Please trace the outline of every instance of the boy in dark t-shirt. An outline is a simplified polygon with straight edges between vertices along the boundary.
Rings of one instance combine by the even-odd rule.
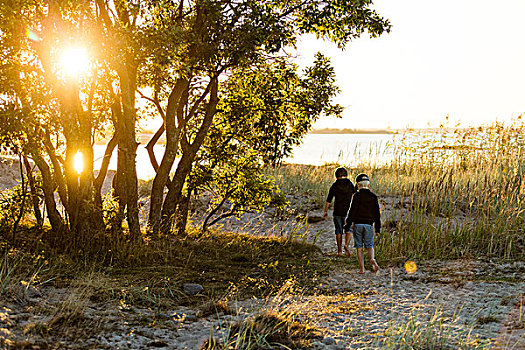
[[[354,185],[348,178],[348,172],[346,168],[341,167],[336,169],[335,173],[336,181],[331,186],[325,204],[323,217],[326,219],[328,216],[328,209],[333,199],[335,198],[334,204],[333,217],[337,246],[337,255],[342,255],[342,237],[344,230],[345,219],[349,208],[352,196],[355,191]],[[345,233],[345,243],[344,248],[346,256],[350,256],[350,252],[348,248],[348,244],[350,240],[350,232]]]

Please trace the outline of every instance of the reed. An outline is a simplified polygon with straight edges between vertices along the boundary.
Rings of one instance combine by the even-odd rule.
[[[391,146],[393,156],[390,162],[380,165],[372,159],[363,159],[358,166],[347,166],[352,174],[364,172],[371,176],[373,189],[379,196],[394,196],[408,205],[397,208],[383,208],[383,221],[387,224],[378,245],[380,256],[391,258],[400,257],[457,258],[473,256],[496,257],[511,259],[525,259],[524,243],[525,239],[524,221],[525,205],[525,124],[520,117],[509,125],[499,123],[477,128],[451,128],[445,125],[433,132],[408,131],[397,139]],[[292,165],[286,165],[272,171],[277,182],[285,192],[309,195],[321,205],[334,178],[333,173],[338,164],[328,164],[320,167]]]

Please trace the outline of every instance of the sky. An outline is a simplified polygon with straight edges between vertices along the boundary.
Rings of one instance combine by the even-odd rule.
[[[302,38],[298,45],[298,65],[302,67],[311,63],[316,52],[320,51],[331,59],[336,72],[337,82],[341,92],[335,101],[345,107],[342,119],[322,118],[315,124],[314,128],[371,128],[376,129],[413,127],[417,128],[436,127],[449,115],[451,125],[458,123],[463,126],[490,124],[497,120],[507,122],[525,112],[525,0],[375,0],[373,7],[383,16],[389,19],[392,25],[391,33],[382,35],[379,39],[366,36],[351,42],[343,52],[334,45],[311,36]]]

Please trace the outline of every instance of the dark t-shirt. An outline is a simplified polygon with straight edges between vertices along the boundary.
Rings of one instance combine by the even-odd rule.
[[[340,178],[335,181],[331,186],[326,200],[330,204],[335,197],[334,205],[333,216],[339,216],[346,217],[350,204],[352,196],[355,190],[353,183],[347,178]]]
[[[378,234],[381,229],[380,210],[377,196],[367,188],[362,188],[353,195],[347,219],[346,218],[345,232],[348,232],[352,223],[357,224],[374,224],[375,230]]]

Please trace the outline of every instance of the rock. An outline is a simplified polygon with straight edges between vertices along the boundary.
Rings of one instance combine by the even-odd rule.
[[[162,340],[156,340],[147,344],[148,347],[153,347],[157,348],[168,347],[168,343]]]
[[[190,283],[185,283],[187,284],[183,284],[183,291],[188,295],[196,295],[202,292],[205,289],[200,284]]]
[[[315,223],[319,222],[324,221],[324,218],[322,216],[312,215],[308,215],[307,222],[310,223]]]
[[[42,296],[41,292],[36,288],[34,286],[30,286],[25,290],[25,294],[27,298],[32,299],[41,298]]]
[[[323,343],[327,345],[332,345],[336,344],[336,340],[334,338],[330,337],[327,337],[323,339]]]

